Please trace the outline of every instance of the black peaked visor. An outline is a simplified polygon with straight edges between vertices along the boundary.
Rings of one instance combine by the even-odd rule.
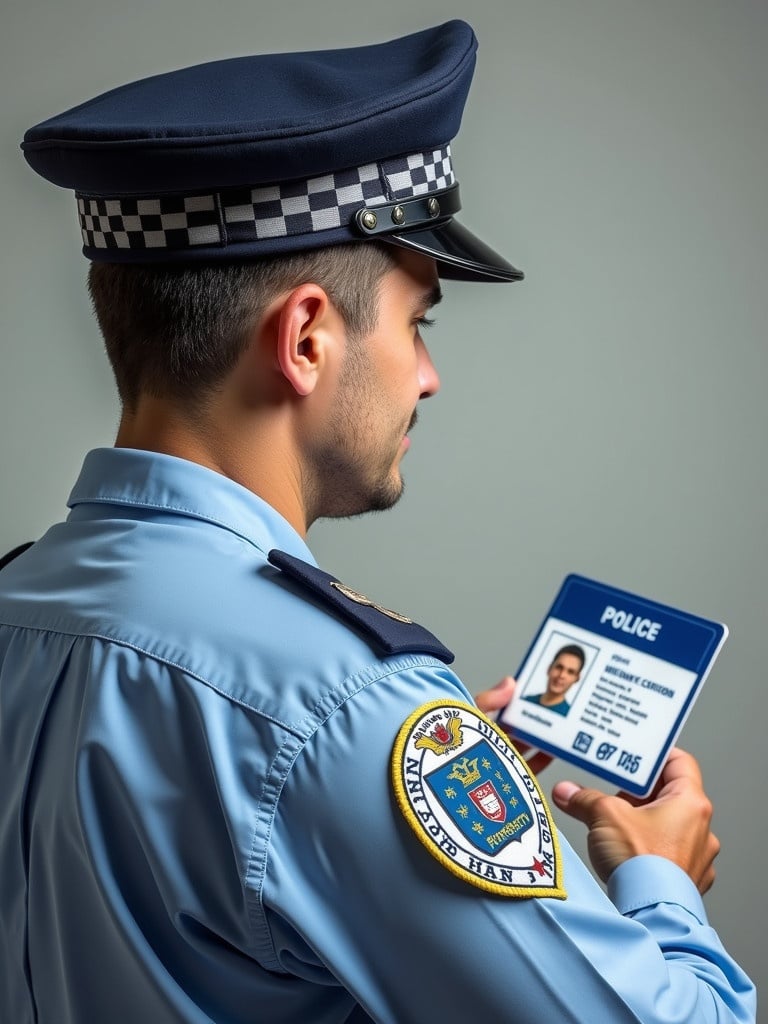
[[[354,219],[357,231],[369,237],[420,252],[437,260],[440,278],[492,282],[509,282],[523,279],[524,274],[453,218],[461,208],[459,185],[454,184],[448,188],[383,204],[378,203],[357,210]]]
[[[512,282],[524,279],[524,273],[516,268],[457,221],[453,219],[445,223],[405,233],[397,233],[383,236],[381,240],[420,252],[435,259],[439,276],[444,279],[486,282]]]

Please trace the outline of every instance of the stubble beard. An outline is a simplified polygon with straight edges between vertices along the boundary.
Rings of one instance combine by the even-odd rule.
[[[317,476],[317,491],[322,495],[318,518],[343,518],[359,516],[369,512],[384,511],[394,506],[402,496],[404,484],[397,461],[397,451],[387,451],[381,459],[373,460],[360,450],[359,434],[352,451],[349,446],[335,445],[318,459],[316,470]]]
[[[404,434],[416,424],[417,416],[415,410],[407,426],[397,432],[386,445],[379,438],[380,447],[376,448],[375,425],[371,417],[362,417],[362,422],[352,423],[352,415],[344,415],[330,442],[314,454],[314,490],[316,498],[316,518],[349,518],[392,508],[400,499],[404,491],[404,483],[400,470],[399,450]]]
[[[404,436],[416,424],[418,416],[414,408],[408,423],[389,433],[386,441],[381,436],[382,424],[386,422],[376,384],[365,361],[365,348],[358,343],[350,347],[336,398],[337,420],[323,443],[316,446],[313,454],[310,490],[315,499],[315,518],[351,518],[371,512],[388,510],[399,501],[404,491],[404,483],[400,470],[400,447]]]

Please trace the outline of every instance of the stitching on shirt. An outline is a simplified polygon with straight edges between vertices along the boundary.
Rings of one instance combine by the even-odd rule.
[[[72,507],[83,504],[97,504],[122,505],[137,508],[144,508],[160,512],[176,512],[185,514],[200,521],[213,523],[240,537],[261,552],[266,553],[253,539],[230,523],[195,509],[173,504],[162,504],[127,498],[94,497],[78,499]]]
[[[369,663],[360,670],[347,677],[336,687],[328,691],[313,706],[312,713],[299,721],[308,723],[313,720],[313,728],[304,737],[292,732],[294,750],[290,751],[291,743],[286,741],[278,750],[271,764],[256,810],[252,832],[253,839],[244,882],[246,897],[251,893],[254,900],[248,899],[248,910],[254,932],[264,932],[268,946],[267,954],[273,959],[270,969],[286,974],[279,961],[275,943],[263,904],[263,890],[270,850],[274,819],[285,782],[303,749],[325,723],[350,699],[370,686],[412,668],[445,668],[444,663],[430,655],[411,654],[397,657],[396,663],[379,662]],[[264,799],[276,765],[286,754],[288,758],[285,768],[275,779],[275,792],[270,808]],[[262,809],[266,810],[263,849],[260,865],[256,865],[256,851],[257,827]],[[331,705],[322,717],[318,717],[321,707],[326,701]],[[247,880],[252,873],[257,874],[252,883]],[[386,671],[379,671],[381,665]]]
[[[318,698],[310,712],[291,725],[255,705],[238,697],[182,664],[124,639],[102,632],[75,632],[25,624],[4,623],[11,628],[27,630],[41,634],[46,633],[78,639],[98,639],[145,655],[156,663],[175,668],[237,705],[246,708],[283,729],[289,738],[278,747],[268,769],[254,810],[250,851],[242,880],[254,942],[254,950],[259,950],[267,968],[286,974],[279,961],[275,943],[263,904],[263,888],[269,856],[274,819],[285,782],[304,747],[327,721],[349,700],[368,687],[407,670],[421,667],[446,669],[444,663],[429,654],[407,654],[391,656],[386,661],[378,660],[368,663]],[[260,861],[256,861],[259,820],[264,820],[263,846]],[[286,763],[279,773],[275,770],[284,758]]]
[[[11,628],[83,639],[87,638],[103,640],[142,653],[155,662],[178,669],[191,678],[196,680],[239,706],[247,708],[301,739],[302,733],[298,731],[297,725],[283,721],[264,709],[237,696],[183,664],[161,655],[122,638],[99,632],[86,632],[82,633],[24,624],[3,623]]]
[[[263,904],[263,887],[268,861],[273,822],[285,779],[304,744],[298,737],[294,736],[295,749],[291,756],[288,741],[280,746],[271,762],[253,815],[252,838],[249,856],[246,864],[243,885],[251,927],[254,937],[254,947],[258,949],[266,968],[282,974],[286,973],[279,961],[275,943]],[[257,857],[258,852],[257,843],[259,836],[258,824],[262,817],[263,809],[268,812],[264,815],[265,825],[261,856]],[[275,768],[285,753],[289,754],[288,765],[281,775],[275,775]],[[267,806],[266,795],[273,781],[275,791],[271,808]],[[253,884],[249,881],[252,872],[255,876]]]
[[[624,915],[653,908],[654,906],[665,905],[676,907],[681,909],[686,912],[698,922],[701,926],[706,926],[706,922],[704,921],[687,905],[671,899],[657,896],[650,896],[628,904],[622,902],[620,912]]]

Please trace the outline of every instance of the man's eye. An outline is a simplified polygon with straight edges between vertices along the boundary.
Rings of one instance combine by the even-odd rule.
[[[435,319],[426,317],[420,317],[414,322],[418,329],[427,329],[435,325]]]

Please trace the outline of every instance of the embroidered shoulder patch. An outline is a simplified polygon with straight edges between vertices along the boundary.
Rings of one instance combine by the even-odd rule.
[[[551,813],[535,777],[502,730],[476,708],[458,701],[440,700],[424,704],[407,719],[397,736],[392,757],[392,780],[398,804],[418,838],[444,867],[464,880],[487,891],[507,896],[567,898],[562,885],[562,867],[557,837]]]

